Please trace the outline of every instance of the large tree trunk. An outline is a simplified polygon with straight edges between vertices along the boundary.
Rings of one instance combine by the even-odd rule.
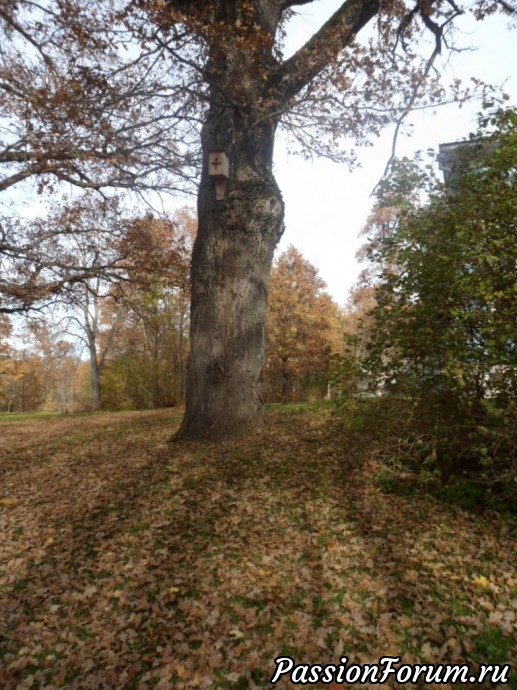
[[[210,51],[205,74],[206,81],[210,86],[209,109],[201,135],[204,164],[198,196],[198,232],[193,251],[190,351],[187,369],[186,412],[178,437],[195,440],[216,440],[246,434],[258,428],[263,420],[261,376],[265,353],[265,335],[269,279],[275,247],[283,231],[284,206],[281,194],[272,173],[274,138],[281,107],[267,82],[267,70],[275,71],[278,65],[274,50],[275,37],[281,14],[281,4],[273,0],[257,3],[219,1],[211,4],[213,14],[199,19],[205,33],[209,24]],[[208,176],[208,153],[223,150],[231,161],[224,199],[216,199],[214,180]]]
[[[223,114],[219,108],[213,106],[203,130],[202,139],[205,161],[198,199],[199,228],[194,247],[192,265],[191,348],[188,362],[185,418],[177,437],[198,440],[216,440],[248,433],[259,427],[263,419],[263,404],[261,392],[261,375],[265,352],[265,332],[269,279],[274,250],[283,230],[284,207],[280,191],[272,175],[272,157],[276,123],[269,119],[264,125],[251,126],[244,110],[227,108]],[[207,174],[208,152],[223,149],[230,158],[230,173],[224,200],[216,200],[214,182]]]

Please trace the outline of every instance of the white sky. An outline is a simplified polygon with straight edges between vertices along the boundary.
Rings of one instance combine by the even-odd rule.
[[[354,256],[361,243],[358,234],[365,222],[373,202],[369,195],[383,172],[391,151],[392,131],[386,131],[383,136],[375,141],[373,147],[358,150],[361,167],[351,172],[344,166],[320,159],[311,163],[287,154],[281,142],[277,143],[275,159],[275,174],[286,202],[286,230],[278,249],[281,253],[291,243],[312,263],[317,266],[323,279],[327,282],[329,292],[338,303],[344,304],[360,269]],[[472,75],[492,84],[504,84],[504,91],[511,95],[508,104],[517,104],[517,50],[516,31],[509,31],[507,20],[501,16],[493,16],[479,23],[464,20],[458,25],[466,35],[461,37],[461,44],[478,47],[476,51],[465,51],[453,55],[451,62],[454,75],[467,81]],[[415,114],[407,120],[413,124],[413,136],[400,136],[396,154],[410,156],[417,150],[438,149],[438,144],[464,138],[476,128],[476,114],[480,109],[480,103],[470,103],[460,109],[458,105],[444,106],[435,114],[431,112]],[[291,53],[318,29],[331,15],[342,0],[319,0],[300,8],[299,16],[294,19],[288,33],[288,49]]]

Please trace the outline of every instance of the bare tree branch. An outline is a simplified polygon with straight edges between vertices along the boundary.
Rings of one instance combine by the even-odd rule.
[[[289,100],[295,96],[326,67],[345,48],[350,45],[356,35],[379,11],[381,4],[381,0],[346,0],[328,21],[292,57],[285,61],[272,77],[272,87],[279,91],[283,100]]]
[[[498,4],[507,12],[511,14],[517,14],[517,5],[513,4],[513,5],[508,2],[504,0],[497,0]]]
[[[281,0],[281,3],[282,9],[285,9],[296,6],[305,5],[312,3],[315,0]]]
[[[399,133],[402,125],[409,113],[413,110],[415,103],[419,97],[422,86],[425,82],[431,71],[438,56],[441,52],[445,28],[456,18],[464,12],[452,0],[448,0],[448,2],[454,10],[453,14],[449,17],[440,25],[433,21],[429,15],[429,8],[425,2],[418,0],[417,4],[412,12],[413,16],[418,10],[424,24],[430,31],[434,35],[435,41],[434,49],[428,60],[422,73],[421,77],[415,85],[411,95],[404,109],[396,121],[392,143],[391,154],[386,164],[384,172],[381,178],[370,195],[374,194],[379,184],[387,175],[390,169],[392,163],[396,156],[396,149]]]

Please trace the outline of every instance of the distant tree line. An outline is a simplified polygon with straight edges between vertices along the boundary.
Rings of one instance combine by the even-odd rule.
[[[115,198],[103,199],[88,194],[70,204],[56,207],[45,222],[35,220],[25,230],[47,262],[43,269],[34,256],[31,264],[23,257],[29,275],[36,274],[42,285],[38,311],[31,311],[28,318],[3,316],[0,325],[0,410],[11,412],[43,411],[70,412],[81,410],[158,408],[184,403],[190,309],[189,263],[196,228],[196,217],[187,207],[176,212],[169,221],[153,215],[129,216]],[[272,274],[267,335],[267,356],[263,376],[265,401],[283,402],[325,398],[329,390],[329,366],[332,354],[340,351],[342,336],[342,310],[333,302],[316,270],[292,245],[277,260]],[[48,288],[54,278],[61,285],[55,294]],[[14,325],[23,335],[13,339]],[[27,298],[28,283],[24,283],[24,294]]]

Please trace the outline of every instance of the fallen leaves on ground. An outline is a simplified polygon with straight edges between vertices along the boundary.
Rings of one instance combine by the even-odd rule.
[[[352,663],[377,661],[382,655],[401,656],[404,663],[498,663],[514,656],[516,577],[513,540],[508,523],[498,518],[473,515],[422,496],[383,495],[371,478],[371,467],[349,448],[329,410],[306,407],[272,412],[267,429],[246,440],[213,445],[166,443],[179,419],[179,412],[122,413],[2,424],[0,460],[0,687],[10,690],[69,688],[79,690],[174,688],[268,688],[275,657],[289,655],[299,663],[338,663],[342,655]],[[292,687],[285,678],[276,687]]]

